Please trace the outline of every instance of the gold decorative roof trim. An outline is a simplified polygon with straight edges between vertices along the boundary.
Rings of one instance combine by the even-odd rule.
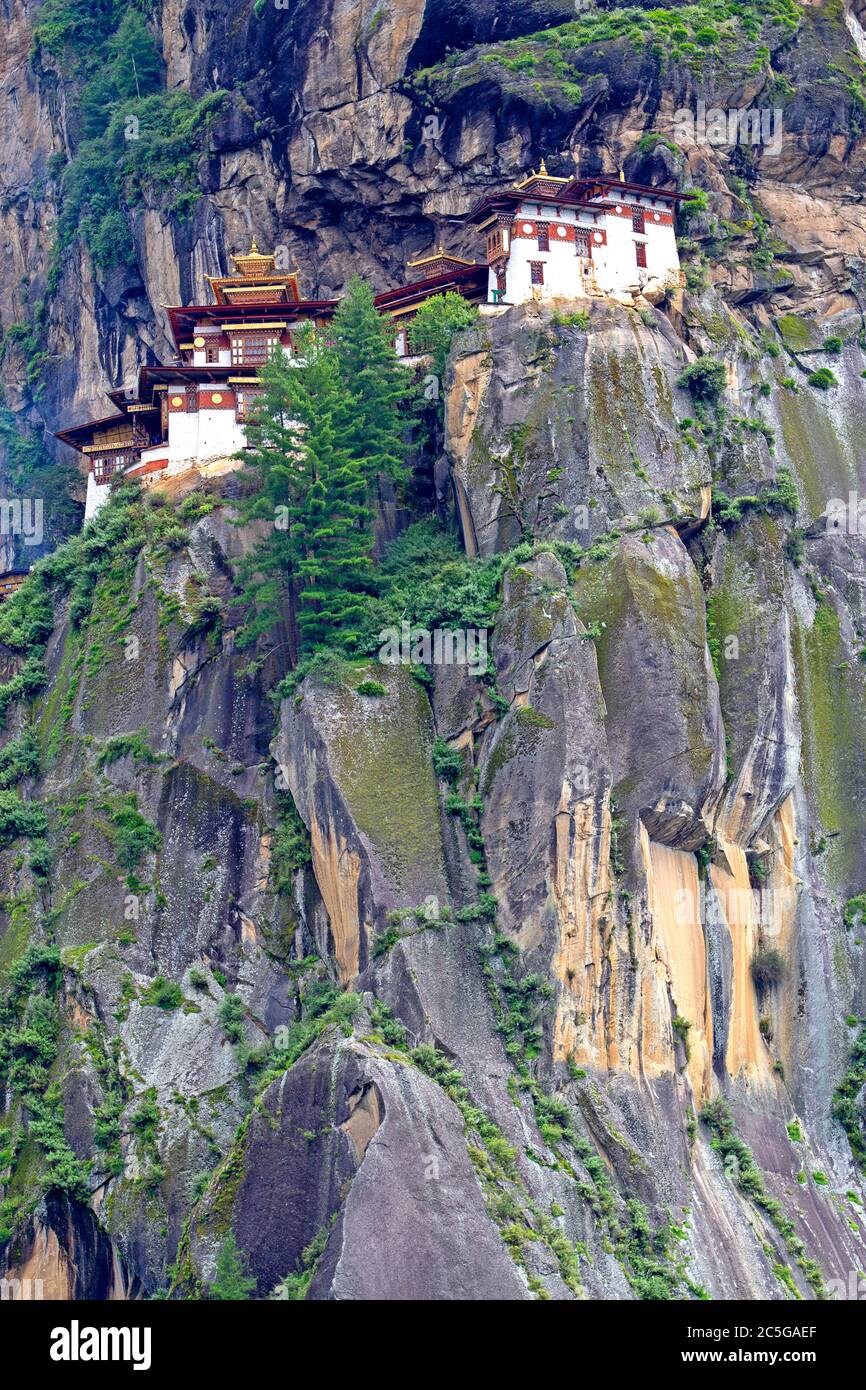
[[[542,158],[538,172],[533,170],[520,181],[515,180],[514,187],[521,190],[535,180],[539,179],[543,179],[551,183],[560,184],[567,184],[573,181],[571,178],[567,178],[549,175],[544,158]]]
[[[223,332],[246,331],[261,331],[267,329],[281,329],[285,330],[289,325],[285,322],[275,322],[227,324],[223,325]]]
[[[444,258],[466,266],[470,266],[476,263],[444,250],[440,242],[437,251],[430,255],[406,262],[408,268],[416,268],[440,259]]]
[[[245,284],[227,284],[223,282],[222,287],[227,296],[269,292],[278,292],[286,289],[286,285],[282,283],[276,284],[261,284],[257,283]],[[294,277],[286,277],[290,279]]]

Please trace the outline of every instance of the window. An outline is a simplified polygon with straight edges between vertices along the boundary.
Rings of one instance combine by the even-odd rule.
[[[531,261],[530,266],[531,284],[539,286],[544,284],[544,263],[535,261]]]
[[[501,227],[496,227],[487,233],[487,257],[489,263],[491,261],[504,252],[503,240]]]
[[[537,228],[538,251],[549,251],[549,228],[547,223],[538,223]]]
[[[646,244],[641,242],[635,242],[636,263],[638,267],[647,267],[646,250]]]
[[[267,361],[275,345],[279,343],[279,338],[278,334],[258,333],[251,333],[232,338],[231,344],[232,365],[241,365],[260,364]]]
[[[640,234],[644,234],[645,230],[645,213],[643,208],[637,207],[632,208],[632,224],[633,232]]]
[[[588,231],[577,229],[575,238],[576,244],[576,255],[585,258],[589,258],[590,254],[590,244]]]
[[[205,351],[206,363],[211,364],[219,363],[220,349],[218,343],[207,343]]]
[[[137,456],[134,452],[118,451],[107,451],[105,455],[98,455],[93,457],[93,471],[94,481],[101,485],[107,483],[116,472],[136,461]]]
[[[251,412],[255,407],[261,394],[260,390],[238,389],[236,396],[237,403],[236,412],[236,417],[238,421],[243,421],[249,418]]]
[[[504,295],[506,291],[506,287],[507,283],[505,270],[501,269],[496,271],[497,291],[500,295]]]

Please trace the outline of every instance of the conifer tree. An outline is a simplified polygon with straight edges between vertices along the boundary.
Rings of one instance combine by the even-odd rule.
[[[406,373],[397,360],[393,342],[393,326],[377,312],[372,287],[354,276],[338,307],[333,323],[333,338],[342,382],[348,398],[351,420],[347,446],[362,463],[365,478],[371,485],[380,474],[399,481],[406,477],[405,424],[400,407],[409,392]]]
[[[352,625],[361,615],[370,572],[370,512],[366,502],[365,460],[356,450],[353,404],[342,380],[336,351],[310,331],[297,334],[298,356],[291,362],[278,354],[260,371],[264,389],[253,421],[247,427],[248,445],[242,456],[260,472],[262,488],[246,514],[272,518],[275,530],[256,552],[245,592],[255,602],[256,612],[244,635],[247,643],[274,625],[279,615],[281,596],[287,598],[296,639],[292,661],[299,652],[327,643],[341,645],[350,641]]]
[[[216,1277],[210,1289],[211,1297],[218,1300],[229,1301],[247,1300],[256,1287],[256,1279],[249,1274],[246,1258],[238,1247],[233,1233],[229,1232],[223,1241],[217,1257]]]

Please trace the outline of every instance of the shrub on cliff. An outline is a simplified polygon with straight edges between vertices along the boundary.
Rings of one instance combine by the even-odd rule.
[[[784,958],[778,948],[759,947],[752,956],[751,969],[752,977],[757,988],[762,989],[778,984],[783,978],[785,971],[785,965]]]
[[[477,311],[459,294],[450,291],[445,294],[432,296],[420,306],[410,326],[409,332],[411,349],[415,353],[431,354],[433,371],[441,380],[451,343],[456,332],[472,327],[477,317]]]
[[[689,390],[694,400],[709,405],[717,404],[726,385],[727,375],[725,364],[709,357],[703,356],[687,366],[677,380],[677,385]]]

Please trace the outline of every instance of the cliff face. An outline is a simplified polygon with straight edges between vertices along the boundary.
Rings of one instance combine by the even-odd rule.
[[[47,808],[47,830],[3,810],[0,990],[15,1059],[0,1120],[0,1259],[7,1274],[43,1278],[60,1297],[199,1296],[231,1231],[263,1295],[364,1299],[851,1296],[850,1273],[865,1267],[862,1073],[849,1060],[866,1012],[860,894],[866,892],[863,541],[853,526],[829,531],[823,514],[863,484],[863,432],[863,32],[856,7],[785,3],[737,27],[722,3],[676,9],[685,38],[630,10],[569,12],[554,3],[259,7],[220,4],[163,4],[154,21],[169,90],[228,94],[193,153],[202,195],[181,218],[156,187],[125,208],[135,253],[106,268],[73,236],[52,272],[52,246],[65,197],[55,152],[74,157],[81,138],[80,84],[61,56],[28,57],[38,13],[13,5],[0,101],[10,152],[0,213],[8,267],[0,277],[6,406],[19,436],[97,414],[138,363],[168,354],[163,304],[190,301],[248,237],[286,247],[309,295],[337,292],[354,270],[384,288],[432,240],[478,255],[458,219],[482,192],[512,179],[539,158],[705,189],[682,238],[688,287],[662,304],[597,301],[491,312],[451,343],[437,481],[476,565],[503,563],[487,674],[441,665],[424,686],[404,667],[355,667],[335,684],[312,677],[275,706],[268,696],[285,670],[279,636],[254,661],[236,646],[240,564],[262,533],[237,521],[237,480],[111,510],[70,573],[59,563],[24,637],[4,632],[2,681],[21,673],[29,647],[44,646],[46,684],[5,697],[0,796]],[[781,149],[677,145],[673,114],[700,99],[721,107],[782,107]],[[724,367],[716,396],[679,378],[699,353]],[[26,1089],[38,1065],[51,1088],[45,1109]],[[710,24],[700,57],[681,46]]]

